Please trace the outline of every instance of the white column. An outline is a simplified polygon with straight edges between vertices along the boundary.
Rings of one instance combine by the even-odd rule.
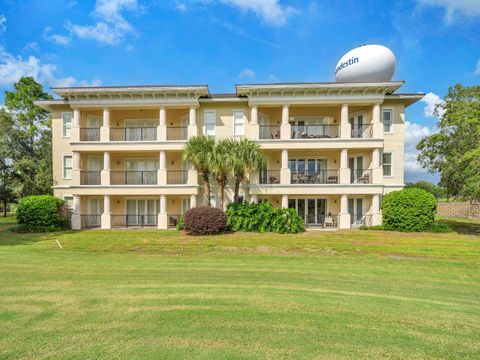
[[[110,229],[111,227],[111,205],[110,196],[108,195],[104,195],[104,212],[101,216],[101,228],[104,229]]]
[[[341,196],[341,204],[340,202],[341,207],[339,217],[339,228],[342,229],[349,229],[350,227],[350,215],[348,212],[348,195],[344,194],[342,195]]]
[[[282,194],[282,208],[286,209],[287,207],[288,209],[288,195],[284,194],[283,196]]]
[[[190,198],[190,208],[193,208],[197,206],[197,195],[191,195]]]
[[[193,137],[198,135],[198,129],[196,119],[196,113],[197,111],[195,107],[193,105],[189,110],[189,123],[187,131],[189,139]]]
[[[372,181],[374,184],[378,184],[382,183],[383,174],[383,170],[381,166],[380,165],[380,150],[378,149],[374,149],[372,153],[372,177],[373,177]]]
[[[280,132],[280,136],[282,140],[286,140],[291,138],[291,131],[289,121],[289,105],[284,105],[282,109],[282,120]]]
[[[81,175],[80,154],[79,152],[73,152],[73,156],[72,160],[73,164],[72,173],[72,179],[71,181],[72,185],[76,186],[81,185],[80,180]]]
[[[350,184],[351,181],[350,176],[350,170],[348,166],[348,151],[347,149],[343,149],[341,150],[340,163],[340,184]]]
[[[71,140],[72,142],[76,142],[80,141],[80,118],[81,114],[79,109],[74,109],[73,112],[73,117],[71,133]]]
[[[255,170],[254,170],[250,172],[249,177],[249,184],[254,185],[258,185],[259,183],[259,172]]]
[[[372,116],[372,128],[373,126],[372,132],[373,132],[372,136],[377,139],[382,138],[383,135],[380,111],[380,104],[377,103],[373,105]]]
[[[372,214],[372,226],[382,225],[382,216],[380,210],[380,195],[376,194],[372,196],[372,206],[371,210]]]
[[[73,230],[80,230],[81,228],[81,200],[80,196],[74,194],[73,199],[73,212],[71,218],[71,226]]]
[[[159,166],[157,179],[158,185],[166,185],[167,183],[167,179],[166,160],[166,151],[162,150],[159,154]]]
[[[290,170],[288,164],[288,149],[283,149],[282,152],[281,161],[280,182],[283,185],[290,184],[290,175],[291,177]]]
[[[348,104],[343,104],[341,108],[341,138],[351,138],[351,125],[349,121],[349,111]]]
[[[110,152],[104,152],[103,163],[103,169],[101,173],[101,183],[103,186],[110,185],[110,162],[111,164],[110,156]]]
[[[187,179],[187,183],[188,185],[197,186],[198,184],[198,175],[196,170],[194,166],[192,165],[191,165],[188,170]]]
[[[259,139],[259,133],[258,114],[258,109],[256,105],[252,105],[250,111],[250,129],[251,127],[250,135],[251,140],[255,140]]]
[[[110,139],[110,109],[104,107],[103,112],[103,122],[102,126],[100,130],[100,140],[103,142],[108,142]]]
[[[158,216],[158,228],[161,229],[167,229],[168,227],[167,205],[167,196],[165,195],[160,195],[160,210]]]
[[[160,141],[166,141],[166,132],[167,134],[166,125],[166,111],[165,107],[160,107],[159,114],[159,125],[157,128],[157,140]]]

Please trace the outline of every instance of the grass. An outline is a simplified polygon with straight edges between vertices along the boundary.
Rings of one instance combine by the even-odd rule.
[[[340,358],[443,359],[454,358],[477,359],[480,354],[480,236],[476,235],[480,222],[442,219],[453,232],[416,234],[378,231],[309,232],[299,235],[249,234],[241,233],[211,237],[189,237],[175,231],[102,231],[98,230],[47,234],[17,234],[7,230],[15,223],[0,220],[0,358],[133,358],[162,359],[185,358],[220,359]]]

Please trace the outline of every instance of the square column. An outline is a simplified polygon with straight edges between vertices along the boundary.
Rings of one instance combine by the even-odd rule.
[[[343,149],[341,150],[340,163],[340,184],[350,184],[351,180],[350,168],[348,166],[348,151],[347,149]]]
[[[165,185],[167,184],[167,180],[166,161],[166,152],[162,150],[159,155],[159,167],[157,175],[157,181],[158,185]]]
[[[110,196],[105,194],[104,199],[104,213],[101,214],[101,228],[104,229],[111,229],[111,207]]]
[[[187,130],[188,139],[193,138],[191,137],[197,136],[198,132],[198,129],[196,121],[196,108],[192,106],[189,110],[189,124]]]
[[[191,195],[190,198],[190,208],[195,208],[197,205],[197,195]]]
[[[372,210],[371,208],[372,216],[372,226],[382,225],[382,216],[380,210],[380,195],[376,194],[372,196]]]
[[[258,140],[259,138],[259,133],[258,114],[258,109],[256,105],[252,105],[250,111],[250,129],[251,127],[250,138],[253,140]]]
[[[81,170],[80,159],[80,153],[78,152],[73,152],[73,157],[72,162],[73,160],[72,176],[71,181],[72,185],[76,186],[80,185],[80,174]]]
[[[198,185],[198,175],[196,170],[193,165],[189,167],[187,175],[187,184],[195,186]]]
[[[372,178],[373,176],[372,182],[375,184],[381,184],[382,182],[383,174],[383,170],[381,166],[380,165],[380,150],[378,149],[374,149],[372,153],[372,169],[373,167],[372,174]]]
[[[102,142],[106,142],[110,141],[110,110],[106,107],[103,111],[103,124],[101,128],[100,129],[100,141]]]
[[[80,196],[74,194],[73,199],[73,212],[71,218],[71,228],[74,230],[81,230],[81,200]]]
[[[101,172],[101,183],[103,186],[107,186],[110,185],[110,153],[108,152],[104,152],[104,160],[103,169]]]
[[[288,166],[288,149],[284,149],[282,150],[282,154],[281,161],[282,159],[281,166],[280,177],[280,181],[281,185],[290,184],[290,180],[291,175],[290,170]]]
[[[383,137],[383,132],[382,125],[380,117],[380,104],[377,103],[373,105],[372,114],[372,128],[373,138],[378,139]]]
[[[339,228],[342,229],[349,229],[350,227],[350,215],[348,211],[348,195],[344,194],[342,195],[341,196],[341,209],[339,215]]]
[[[79,109],[74,109],[73,112],[73,117],[71,133],[71,141],[74,142],[79,142],[80,140],[80,118],[81,114]]]
[[[158,215],[158,229],[167,229],[168,227],[168,219],[166,206],[167,202],[167,198],[166,195],[160,195],[160,211]]]
[[[259,184],[259,172],[255,170],[253,171],[251,171],[249,175],[249,184],[254,185]]]
[[[250,198],[250,202],[258,203],[258,196],[255,194],[251,194]]]
[[[166,109],[162,106],[159,111],[159,125],[157,128],[157,141],[166,141]]]
[[[289,105],[284,105],[282,109],[282,121],[280,131],[280,138],[283,140],[287,140],[291,138],[291,127],[289,123]]]
[[[351,125],[349,121],[349,113],[348,104],[343,104],[341,108],[341,138],[344,139],[351,138]]]
[[[286,209],[287,207],[288,209],[288,202],[289,198],[288,195],[284,194],[283,196],[282,194],[282,208]]]

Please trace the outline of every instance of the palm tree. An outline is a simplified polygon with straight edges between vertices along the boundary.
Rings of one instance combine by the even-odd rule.
[[[211,169],[214,174],[216,180],[219,188],[220,199],[218,208],[220,208],[223,212],[224,204],[224,189],[228,182],[229,175],[232,169],[232,160],[236,155],[232,148],[232,140],[228,139],[222,139],[216,143],[212,154],[211,161]]]
[[[232,159],[232,167],[235,180],[234,197],[234,202],[238,202],[240,184],[247,179],[247,173],[260,169],[266,165],[266,158],[261,154],[259,145],[248,139],[244,138],[239,140],[231,140],[230,151],[234,156]]]
[[[183,159],[193,164],[199,175],[203,180],[205,185],[204,200],[204,204],[209,207],[211,206],[210,197],[211,190],[210,186],[211,164],[211,159],[215,145],[215,139],[210,136],[197,136],[189,139],[184,148],[183,155]]]

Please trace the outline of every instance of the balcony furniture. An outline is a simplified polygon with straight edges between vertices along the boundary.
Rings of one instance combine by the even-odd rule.
[[[366,184],[370,183],[370,179],[369,174],[365,174],[359,178],[358,181],[359,183],[363,183]]]
[[[269,179],[269,183],[272,184],[279,184],[280,182],[280,181],[277,177],[273,176],[272,175]]]
[[[338,176],[329,176],[327,179],[326,183],[329,184],[337,184],[338,182]]]

